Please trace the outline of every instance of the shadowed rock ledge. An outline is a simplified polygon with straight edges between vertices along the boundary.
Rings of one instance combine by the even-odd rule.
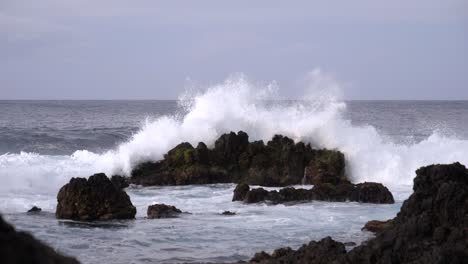
[[[14,227],[5,222],[0,215],[0,262],[4,264],[31,263],[29,264],[80,264],[76,259],[58,254],[55,250],[39,241],[29,234],[25,232],[19,232],[14,229]]]
[[[346,264],[362,263],[366,264],[377,263],[437,263],[458,264],[467,263],[468,257],[468,170],[458,162],[450,165],[433,165],[421,168],[416,171],[417,176],[414,180],[413,194],[406,200],[397,216],[387,225],[378,232],[375,238],[371,239],[347,253],[344,249],[344,244],[334,241],[330,238],[325,238],[318,242],[313,241],[297,250],[286,248],[276,250],[271,255],[264,252],[258,253],[249,262],[254,263],[304,263],[319,264],[323,263]]]
[[[344,183],[337,185],[333,185],[328,183],[315,185],[312,189],[297,189],[292,187],[284,188],[278,191],[268,191],[262,188],[250,189],[249,185],[245,184],[240,184],[234,189],[233,201],[242,201],[246,203],[250,203],[269,202],[274,204],[317,200],[322,201],[326,201],[339,202],[350,201],[366,203],[390,204],[394,203],[394,199],[391,193],[386,187],[379,183],[366,182],[359,184]]]

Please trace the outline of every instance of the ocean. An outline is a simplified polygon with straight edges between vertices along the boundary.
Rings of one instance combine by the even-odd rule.
[[[367,221],[375,219],[383,220],[395,216],[404,201],[411,192],[414,171],[421,166],[436,163],[460,162],[468,165],[468,101],[343,101],[331,98],[316,100],[267,100],[253,96],[250,88],[231,90],[218,88],[176,101],[0,101],[0,213],[19,229],[28,231],[61,252],[77,257],[83,263],[138,263],[225,262],[250,259],[255,252],[287,246],[295,248],[311,240],[329,236],[339,241],[360,243],[373,235],[360,229]],[[250,140],[268,140],[275,134],[287,135],[297,141],[309,142],[316,148],[336,148],[346,153],[347,173],[353,182],[373,181],[385,183],[393,194],[397,203],[388,205],[318,202],[285,205],[243,204],[231,201],[234,184],[225,184],[163,187],[149,187],[131,186],[126,190],[137,209],[136,220],[89,223],[56,220],[54,215],[58,189],[73,177],[86,177],[98,172],[128,175],[134,165],[145,160],[158,160],[170,149],[180,142],[196,143],[202,140],[211,146],[217,137],[226,132],[239,130],[248,132]],[[153,203],[166,203],[191,213],[175,219],[149,220],[145,218],[146,207]],[[34,205],[41,207],[44,213],[37,215],[28,215],[24,213]],[[220,216],[226,210],[238,212],[236,216]]]

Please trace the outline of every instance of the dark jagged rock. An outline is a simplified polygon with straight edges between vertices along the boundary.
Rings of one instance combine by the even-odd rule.
[[[237,213],[229,211],[225,211],[221,214],[227,216],[237,215],[235,214]]]
[[[1,263],[8,264],[24,263],[39,264],[78,264],[79,262],[73,258],[64,256],[58,253],[50,247],[37,240],[31,235],[29,233],[16,231],[12,226],[5,222],[0,215],[0,255]]]
[[[140,164],[132,171],[130,181],[135,184],[148,185],[177,185],[223,183],[244,183],[253,185],[272,186],[284,186],[303,183],[314,183],[325,182],[335,184],[347,182],[345,174],[345,163],[344,156],[341,152],[334,150],[320,150],[312,149],[310,145],[301,142],[295,143],[292,139],[277,134],[265,145],[263,141],[249,142],[247,134],[241,131],[237,133],[232,132],[223,135],[215,141],[214,148],[210,149],[201,141],[195,149],[190,143],[181,143],[167,153],[162,161],[154,162],[147,162]]]
[[[343,244],[327,238],[327,242],[313,242],[296,250],[287,249],[280,252],[287,252],[278,256],[259,253],[250,261],[254,263],[305,263],[363,264],[412,263],[438,263],[458,264],[467,263],[468,257],[468,170],[458,162],[450,165],[432,165],[418,169],[414,181],[413,193],[403,204],[402,208],[395,218],[387,222],[382,222],[378,224],[380,230],[375,237],[346,253]],[[312,258],[303,252],[308,252],[313,256],[320,255],[324,258]]]
[[[392,219],[384,221],[372,220],[366,223],[362,230],[365,230],[376,233],[379,233],[383,231],[387,230],[391,228],[393,224],[393,223]]]
[[[268,191],[262,188],[251,189],[247,184],[239,184],[234,191],[233,201],[242,201],[246,203],[255,203],[267,201],[273,203],[282,203],[306,201],[316,200],[323,201],[331,201],[335,202],[354,201],[366,203],[394,203],[393,197],[386,187],[380,184],[371,183],[359,184],[355,185],[348,183],[343,183],[336,185],[328,183],[316,184],[312,189],[306,189],[289,187],[278,190]]]
[[[111,177],[111,181],[114,186],[118,189],[123,189],[129,187],[129,183],[127,178],[119,175],[114,175]]]
[[[58,202],[56,210],[56,218],[90,221],[97,220],[124,219],[133,219],[136,213],[136,209],[132,204],[128,195],[121,189],[116,187],[105,174],[101,173],[89,177],[89,179],[81,178],[72,178],[69,183],[63,186],[60,190],[57,197]]]
[[[150,219],[171,218],[179,217],[177,216],[183,212],[174,206],[167,205],[163,204],[156,204],[148,206],[147,213],[147,217]]]
[[[250,189],[249,185],[245,184],[246,183],[242,183],[237,185],[234,191],[234,193],[232,201],[242,201],[244,200],[246,195],[249,191]]]
[[[290,248],[283,248],[275,250],[271,255],[264,252],[257,253],[250,261],[250,263],[260,263],[283,264],[326,264],[333,263],[346,254],[346,250],[344,244],[335,241],[328,237],[327,237],[318,242],[312,240],[308,245],[304,245],[297,250],[293,250]]]
[[[352,201],[368,203],[385,203],[389,204],[394,203],[394,199],[390,191],[386,187],[379,183],[365,182],[364,183],[356,184],[351,192],[349,199]]]
[[[33,214],[41,212],[42,210],[41,208],[34,206],[32,208],[27,211],[27,213]]]

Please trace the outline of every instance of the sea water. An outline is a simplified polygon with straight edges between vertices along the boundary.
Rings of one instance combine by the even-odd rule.
[[[249,259],[255,252],[287,246],[297,248],[304,243],[328,236],[340,241],[360,243],[373,235],[360,229],[366,222],[373,219],[385,220],[394,216],[410,193],[416,169],[424,165],[459,161],[468,165],[468,101],[343,101],[330,89],[306,93],[303,100],[285,100],[276,94],[274,85],[257,85],[240,76],[196,92],[185,93],[178,101],[0,101],[0,213],[19,229],[28,231],[61,252],[77,257],[83,263],[132,263],[229,262]],[[317,202],[278,205],[256,204],[248,205],[231,201],[234,184],[224,184],[163,187],[149,187],[131,186],[126,190],[137,209],[136,220],[92,223],[56,220],[54,216],[57,191],[72,177],[86,177],[97,172],[128,175],[137,163],[148,160],[159,160],[170,149],[181,142],[197,143],[204,140],[211,147],[218,136],[227,132],[240,130],[247,132],[250,140],[269,140],[275,134],[283,134],[297,141],[309,142],[315,148],[335,148],[345,152],[347,174],[353,182],[373,181],[381,182],[390,188],[396,200],[393,205]],[[179,218],[152,220],[145,219],[146,207],[153,203],[164,203],[176,206],[186,213]],[[41,207],[44,211],[36,216],[24,213],[34,205]],[[234,216],[220,215],[225,210],[236,212]]]

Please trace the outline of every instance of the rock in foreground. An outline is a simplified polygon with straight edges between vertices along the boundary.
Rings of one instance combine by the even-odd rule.
[[[100,173],[89,177],[89,179],[81,178],[72,178],[69,183],[63,186],[60,190],[57,197],[58,202],[56,210],[56,217],[62,219],[68,219],[88,221],[99,220],[122,219],[133,219],[136,213],[136,209],[132,204],[128,195],[122,189],[115,186],[104,173]]]
[[[130,179],[131,183],[143,185],[178,185],[224,183],[244,183],[253,185],[272,186],[284,186],[303,183],[314,184],[321,182],[335,184],[348,182],[345,176],[345,161],[343,153],[335,150],[315,149],[301,142],[295,143],[292,139],[277,134],[266,144],[262,141],[249,142],[247,134],[241,131],[237,133],[232,132],[221,136],[214,144],[214,148],[210,149],[202,141],[195,147],[186,142],[178,145],[167,153],[162,161],[142,163],[133,170]]]
[[[155,205],[150,205],[147,210],[147,216],[149,219],[170,218],[178,217],[178,216],[183,212],[174,206],[167,205],[163,204],[153,204]]]
[[[458,162],[450,165],[433,165],[421,168],[417,170],[413,188],[414,192],[404,203],[398,215],[392,220],[392,224],[383,229],[376,237],[366,242],[347,253],[337,249],[345,249],[343,244],[327,238],[319,242],[312,242],[297,250],[283,249],[272,255],[262,253],[255,256],[250,262],[255,263],[307,263],[362,264],[413,263],[439,263],[458,264],[467,263],[468,257],[468,170]],[[317,255],[323,255],[326,261],[324,262],[319,258],[313,258]]]
[[[318,184],[311,189],[297,189],[292,187],[284,188],[278,191],[268,191],[262,188],[251,189],[247,184],[240,184],[234,189],[233,201],[242,201],[246,203],[257,203],[261,202],[282,203],[306,201],[314,200],[340,202],[347,201],[352,201],[366,203],[391,204],[394,203],[394,199],[391,193],[386,187],[379,183],[365,182],[367,183],[357,184],[345,183],[337,185],[333,185],[328,183],[322,184]]]
[[[78,264],[79,262],[72,258],[61,255],[56,252],[50,247],[37,240],[31,234],[16,231],[12,226],[5,222],[0,215],[0,255],[1,263],[6,264],[28,263],[35,264]]]

